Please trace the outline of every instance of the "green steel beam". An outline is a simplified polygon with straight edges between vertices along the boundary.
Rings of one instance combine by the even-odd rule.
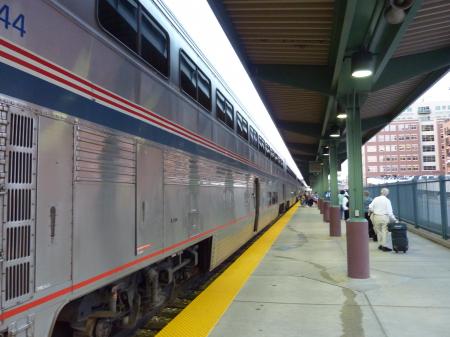
[[[385,70],[380,77],[372,89],[376,91],[397,83],[401,82],[422,74],[432,72],[450,66],[450,47],[440,49],[422,53],[398,57],[390,60],[386,66]]]
[[[332,93],[330,86],[331,78],[332,74],[330,69],[326,66],[300,65],[272,64],[258,64],[253,67],[253,75],[261,80],[265,80],[306,90],[318,92],[324,95],[331,95]]]
[[[333,65],[333,72],[331,77],[330,88],[333,93],[335,93],[341,72],[348,41],[351,33],[351,29],[357,5],[357,0],[350,0],[346,1],[342,0],[337,0],[335,3],[335,8],[333,28],[333,35],[330,56],[328,64]],[[328,127],[329,119],[336,113],[337,103],[335,97],[329,97],[324,115],[324,119],[322,125],[321,136],[325,137]],[[317,150],[318,154],[323,144],[323,142],[321,141]]]
[[[369,46],[369,51],[376,55],[377,55],[375,72],[372,77],[372,83],[376,83],[383,72],[389,61],[400,43],[403,36],[408,26],[413,20],[422,4],[422,0],[414,0],[413,4],[406,14],[405,18],[401,24],[393,25],[387,23],[383,13],[381,14],[380,21],[377,28],[384,31],[378,39],[376,33]]]

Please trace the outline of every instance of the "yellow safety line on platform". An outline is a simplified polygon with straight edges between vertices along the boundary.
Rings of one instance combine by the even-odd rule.
[[[231,265],[199,295],[178,315],[162,330],[155,337],[204,337],[208,336],[234,299],[266,254],[283,229],[297,210],[297,203],[285,214],[265,233],[254,243]]]

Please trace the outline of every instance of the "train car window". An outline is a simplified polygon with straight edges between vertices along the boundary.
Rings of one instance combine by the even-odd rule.
[[[134,0],[99,0],[98,7],[98,17],[102,26],[115,37],[129,48],[135,52],[138,52],[138,22],[139,4]]]
[[[258,149],[258,135],[255,129],[251,126],[249,128],[250,132],[249,130],[250,143],[254,148]]]
[[[98,4],[97,13],[100,26],[138,55],[142,59],[167,78],[169,74],[169,54],[170,50],[168,34],[144,8],[137,0],[97,0]]]
[[[266,145],[265,148],[265,154],[267,158],[270,158],[270,147],[268,143],[264,144]]]
[[[226,123],[225,108],[226,101],[224,96],[219,92],[221,91],[217,91],[216,94],[216,115],[217,119],[221,120],[222,122]]]
[[[198,101],[203,107],[209,111],[211,111],[211,82],[207,76],[202,72],[198,69]]]
[[[224,96],[218,89],[216,92],[216,117],[226,125],[232,129],[234,129],[234,110],[233,106]]]
[[[197,85],[196,66],[182,51],[180,54],[180,86],[183,92],[184,92],[190,96],[195,100],[197,99]]]
[[[263,154],[265,154],[265,143],[262,137],[263,136],[259,136],[259,151]]]
[[[141,19],[141,24],[140,45],[141,49],[140,53],[141,57],[157,70],[167,77],[169,72],[169,41],[167,33],[161,29],[157,23],[145,12],[144,12]]]
[[[244,117],[238,112],[236,114],[236,122],[237,128],[236,130],[239,136],[241,136],[243,139],[248,140],[248,124]]]
[[[234,109],[232,104],[228,101],[226,101],[226,124],[232,129],[234,129]]]

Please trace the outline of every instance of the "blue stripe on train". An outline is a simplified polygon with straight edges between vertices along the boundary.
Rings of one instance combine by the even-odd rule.
[[[131,134],[143,138],[217,161],[224,162],[239,168],[253,171],[266,175],[265,173],[233,159],[154,126],[143,122],[113,109],[102,105],[84,97],[10,66],[0,62],[0,93],[57,111],[61,112]]]

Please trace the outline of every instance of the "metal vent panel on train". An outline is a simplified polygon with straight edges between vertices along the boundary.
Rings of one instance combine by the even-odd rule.
[[[34,208],[36,177],[36,116],[32,113],[12,106],[7,109],[3,108],[0,117],[0,152],[0,158],[4,159],[1,163],[0,173],[3,189],[1,196],[3,200],[3,239],[2,248],[4,260],[2,278],[2,293],[3,307],[8,308],[23,302],[32,296],[34,285],[34,271],[33,267],[34,255],[35,213]]]
[[[136,145],[133,139],[113,133],[82,125],[76,127],[75,140],[75,179],[78,183],[82,181],[101,182],[126,183],[134,184],[136,177]]]

